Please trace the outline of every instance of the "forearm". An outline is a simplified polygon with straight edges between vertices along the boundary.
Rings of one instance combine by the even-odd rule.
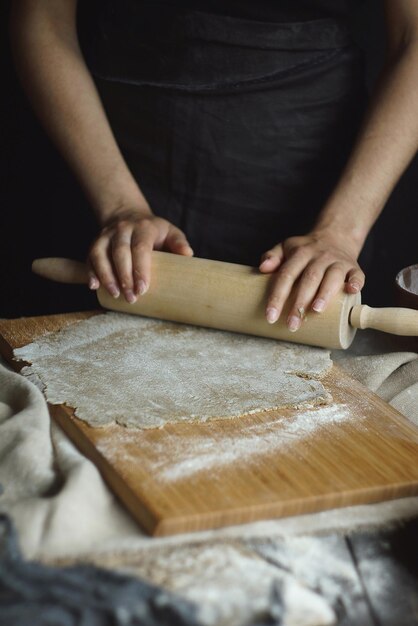
[[[136,208],[144,212],[150,212],[148,205],[123,159],[112,132],[92,78],[87,68],[79,45],[76,28],[76,18],[77,0],[15,0],[12,7],[11,22],[11,38],[18,74],[34,109],[48,133],[80,181],[99,219],[103,224],[117,209]]]
[[[333,232],[351,241],[353,247],[359,253],[370,229],[382,210],[388,198],[399,179],[416,153],[418,145],[418,43],[414,38],[388,63],[382,75],[351,156],[333,193],[324,207],[316,224],[315,231],[322,232]]]
[[[324,311],[343,284],[347,293],[359,293],[364,283],[364,275],[357,263],[357,258],[370,229],[380,213],[394,187],[416,152],[418,143],[418,83],[416,79],[418,67],[418,8],[414,0],[386,0],[387,5],[397,19],[387,21],[390,26],[392,61],[388,63],[377,88],[350,158],[335,189],[323,208],[312,231],[305,236],[289,238],[265,253],[259,270],[268,273],[277,272],[267,304],[266,315],[269,322],[273,323],[281,316],[285,302],[297,280],[297,286],[288,313],[287,323],[290,330],[296,331],[301,325],[304,311],[311,309],[317,313]]]

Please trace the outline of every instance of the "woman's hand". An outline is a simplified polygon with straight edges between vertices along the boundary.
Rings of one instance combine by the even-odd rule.
[[[101,231],[91,247],[88,258],[90,269],[89,289],[97,289],[101,284],[115,299],[122,292],[127,302],[132,303],[136,301],[138,296],[143,294],[149,289],[151,269],[151,253],[153,249],[163,250],[192,257],[193,252],[183,232],[165,219],[157,217],[149,210],[132,209],[121,211],[115,214],[105,222]]]
[[[418,64],[418,5],[416,0],[386,0],[385,9],[387,32],[387,61],[376,87],[355,145],[338,183],[323,209],[313,231],[306,236],[289,238],[263,255],[259,270],[265,273],[277,272],[267,306],[266,317],[272,324],[278,319],[294,284],[298,280],[287,318],[288,329],[295,331],[300,327],[305,311],[310,308],[319,313],[325,310],[333,296],[344,285],[347,293],[359,292],[364,285],[364,275],[357,263],[357,257],[370,229],[382,210],[395,185],[417,151],[418,139],[418,89],[411,87],[416,76]]]
[[[356,260],[360,250],[351,248],[349,243],[341,237],[323,232],[313,232],[305,236],[291,237],[265,253],[262,257],[259,268],[262,273],[276,273],[266,309],[266,317],[269,324],[277,321],[296,282],[297,284],[287,317],[287,327],[294,332],[299,329],[304,318],[305,313],[309,308],[318,313],[324,311],[335,294],[344,286],[347,293],[357,293],[363,288],[365,277]]]

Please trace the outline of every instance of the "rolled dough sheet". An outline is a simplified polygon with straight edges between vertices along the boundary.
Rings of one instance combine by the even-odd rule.
[[[74,324],[58,332],[51,333],[24,347],[14,350],[15,357],[33,364],[23,368],[22,373],[41,384],[48,401],[53,404],[63,403],[74,408],[76,416],[96,428],[116,423],[137,428],[155,428],[173,422],[227,418],[283,407],[312,406],[329,402],[331,398],[319,380],[332,365],[329,352],[325,350],[221,331],[195,327],[117,313],[105,313]]]

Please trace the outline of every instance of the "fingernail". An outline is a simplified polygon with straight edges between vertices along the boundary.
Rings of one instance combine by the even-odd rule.
[[[299,317],[295,316],[290,316],[287,321],[288,328],[291,332],[295,332],[300,328],[301,320]]]
[[[318,299],[317,299],[313,302],[312,309],[317,312],[321,312],[324,310],[326,302],[322,299],[320,298]]]
[[[115,298],[118,298],[120,294],[120,292],[116,285],[112,284],[108,286],[108,290],[111,295]]]
[[[140,279],[137,285],[137,291],[140,296],[144,295],[147,291],[148,288],[144,280]]]
[[[267,321],[271,324],[275,323],[278,319],[279,318],[279,314],[277,309],[273,307],[269,307],[266,311],[266,315]]]
[[[359,283],[355,282],[350,282],[350,287],[356,292],[360,291],[360,287]]]
[[[100,284],[97,278],[90,276],[88,285],[90,290],[96,290],[99,288]]]
[[[133,304],[135,301],[136,303],[137,298],[133,292],[132,290],[127,290],[125,293],[125,299],[126,299],[128,303]]]

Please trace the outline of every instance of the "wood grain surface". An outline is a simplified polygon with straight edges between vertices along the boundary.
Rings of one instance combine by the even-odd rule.
[[[254,449],[254,432],[281,439],[286,435],[286,425],[301,412],[285,409],[203,424],[186,424],[168,425],[161,429],[142,431],[116,426],[94,429],[73,416],[72,409],[62,405],[50,406],[51,415],[84,454],[97,465],[108,484],[144,529],[152,535],[164,535],[211,528],[263,519],[293,515],[363,503],[369,503],[418,494],[418,429],[381,399],[334,366],[323,382],[332,395],[335,404],[343,404],[350,414],[349,419],[336,423],[327,423],[306,437],[294,437],[274,449],[261,446],[259,454],[243,454],[228,464],[222,456],[226,442],[248,441],[248,447]],[[12,350],[26,344],[47,332],[63,328],[67,325],[95,314],[88,312],[0,321],[0,348],[3,355],[18,371],[23,363],[12,361]],[[205,471],[197,455],[202,449],[211,461]],[[188,471],[178,472],[180,463]],[[192,471],[195,464],[199,471]]]

